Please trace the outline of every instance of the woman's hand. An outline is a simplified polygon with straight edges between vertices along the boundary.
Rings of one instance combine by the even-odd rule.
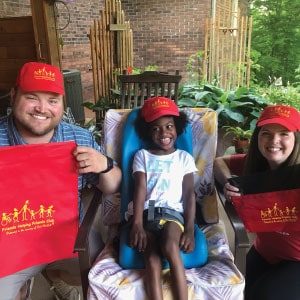
[[[231,203],[232,203],[232,197],[235,196],[233,197],[241,196],[241,193],[239,192],[239,188],[236,187],[232,185],[229,182],[225,183],[225,184],[223,188],[224,195],[227,201]]]

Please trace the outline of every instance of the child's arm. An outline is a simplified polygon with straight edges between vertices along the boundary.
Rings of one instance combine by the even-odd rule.
[[[180,246],[184,252],[190,253],[189,252],[193,251],[194,247],[194,233],[195,211],[195,204],[194,181],[194,177],[193,173],[189,173],[184,176],[183,181],[182,187],[183,191],[183,197],[184,219],[185,220],[184,227],[184,232],[182,235],[180,242]]]
[[[130,237],[130,241],[131,247],[137,247],[140,252],[146,249],[147,239],[145,231],[143,227],[143,217],[144,205],[146,194],[146,174],[138,171],[134,173],[134,190],[133,209],[134,213],[133,214],[133,219],[131,232]]]

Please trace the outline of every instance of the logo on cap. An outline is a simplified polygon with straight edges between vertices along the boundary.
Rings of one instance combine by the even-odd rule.
[[[274,118],[276,116],[282,117],[289,118],[291,113],[290,109],[286,109],[282,107],[278,106],[276,106],[272,108],[269,113],[270,113],[270,117],[271,117],[273,113]]]
[[[55,73],[51,71],[47,71],[45,67],[44,67],[41,69],[35,70],[34,73],[34,78],[38,80],[40,79],[42,80],[46,80],[55,81]]]
[[[170,103],[169,100],[165,100],[162,98],[157,98],[156,100],[151,103],[151,105],[152,109],[157,110],[155,109],[166,108],[170,107]]]

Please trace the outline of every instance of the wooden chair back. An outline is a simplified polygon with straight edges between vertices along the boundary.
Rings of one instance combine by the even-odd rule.
[[[173,99],[177,104],[178,95],[178,91],[179,83],[182,77],[178,70],[173,74],[163,73],[155,71],[146,71],[140,74],[132,75],[126,74],[126,70],[123,75],[119,75],[118,78],[121,84],[121,108],[131,109],[143,105],[145,100],[151,97],[158,96],[162,96],[167,97]]]

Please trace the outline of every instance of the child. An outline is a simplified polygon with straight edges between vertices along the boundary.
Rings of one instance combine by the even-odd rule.
[[[186,253],[192,252],[194,247],[194,229],[195,207],[194,182],[193,173],[197,171],[193,157],[185,151],[176,149],[174,145],[176,139],[185,129],[188,123],[187,117],[184,113],[179,111],[175,103],[170,99],[162,97],[155,97],[147,100],[141,109],[141,115],[135,125],[140,137],[150,143],[149,149],[140,149],[135,155],[133,163],[133,173],[135,185],[133,204],[134,210],[132,226],[130,237],[131,246],[136,248],[143,253],[146,267],[146,285],[148,298],[158,300],[163,299],[162,291],[161,272],[162,266],[161,259],[162,255],[168,260],[170,267],[171,280],[174,299],[188,299],[188,293],[184,269],[180,254],[180,248]]]

